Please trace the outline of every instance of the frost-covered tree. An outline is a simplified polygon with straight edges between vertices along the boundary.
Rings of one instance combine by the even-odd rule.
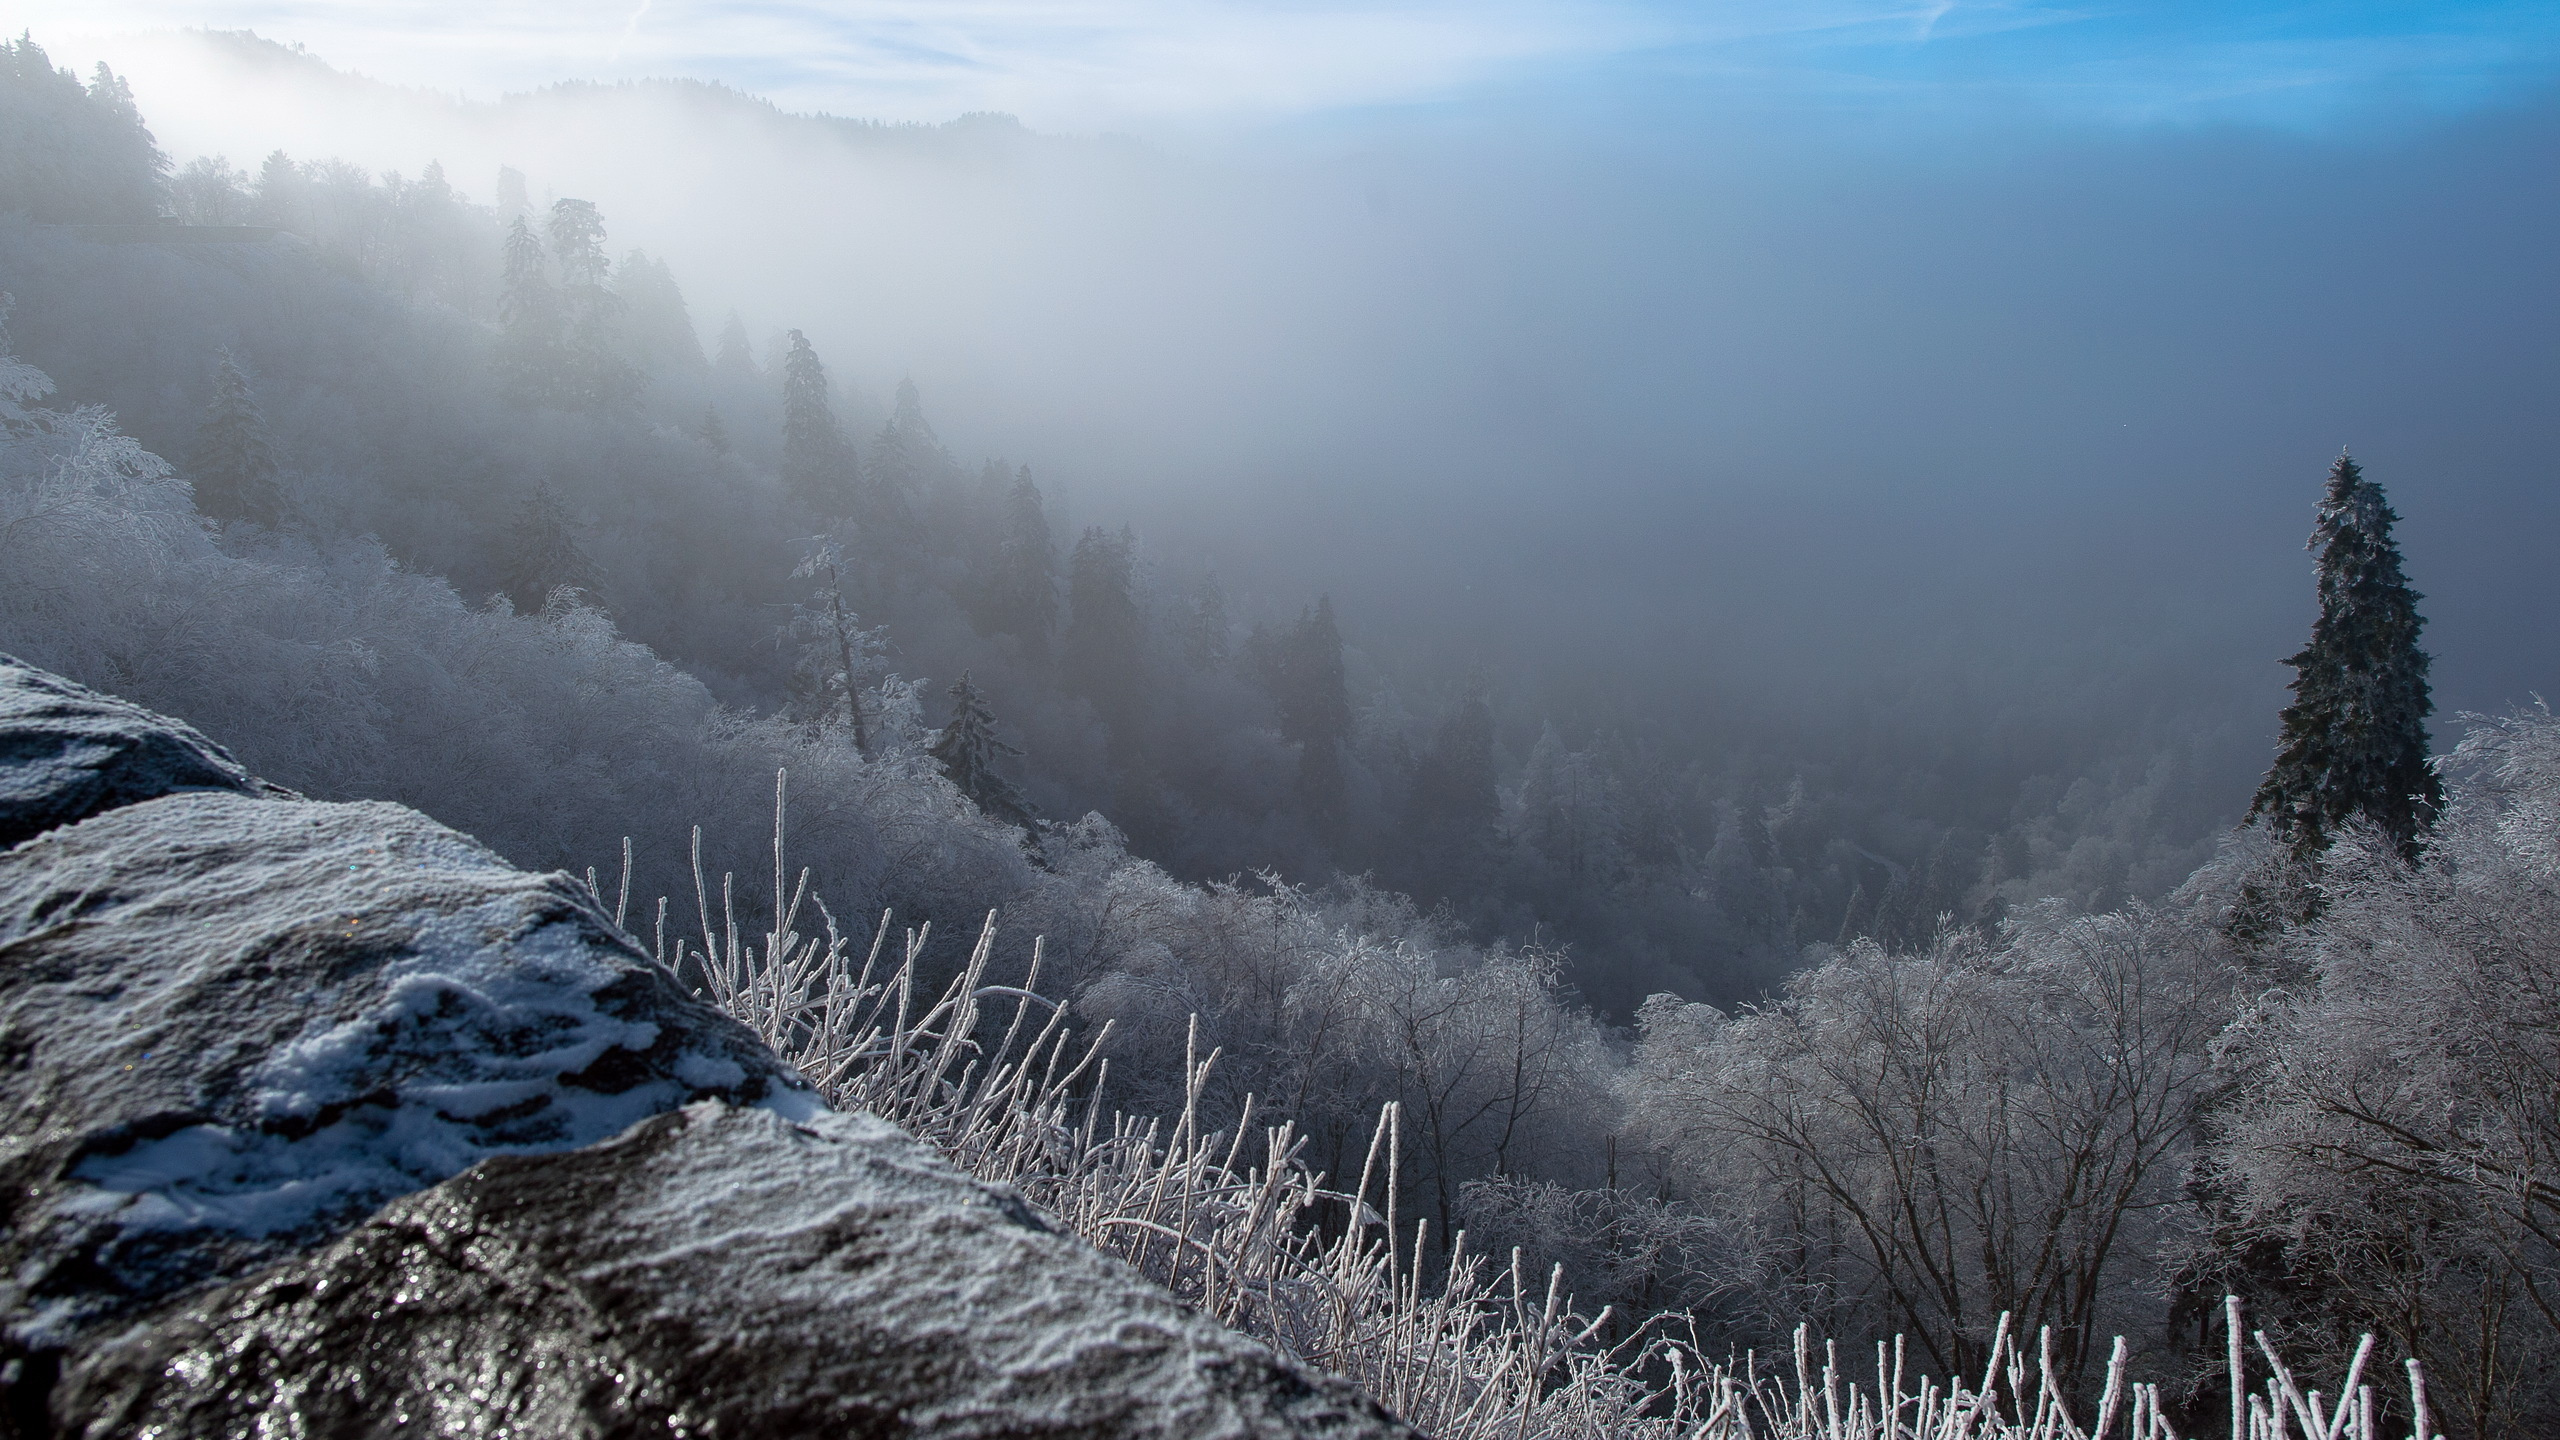
[[[1524,765],[1511,826],[1514,838],[1529,855],[1551,871],[1559,888],[1569,891],[1617,879],[1627,863],[1624,795],[1615,775],[1599,754],[1567,746],[1551,724],[1546,726]]]
[[[274,529],[283,523],[286,510],[271,438],[246,372],[229,348],[217,352],[213,396],[200,421],[194,454],[192,480],[198,510],[217,521],[250,523]]]
[[[2317,551],[2319,612],[2308,645],[2286,662],[2295,669],[2294,700],[2282,711],[2279,753],[2252,800],[2250,816],[2267,818],[2299,861],[2313,859],[2358,819],[2378,828],[2404,857],[2413,859],[2442,799],[2440,780],[2428,763],[2429,657],[2417,644],[2423,624],[2391,530],[2397,518],[2378,487],[2342,452],[2331,470],[2309,547]]]
[[[2276,941],[2297,982],[2264,993],[2221,1042],[2237,1094],[2216,1112],[2208,1178],[2231,1202],[2199,1283],[2243,1289],[2306,1356],[2373,1330],[2390,1353],[2421,1356],[2451,1435],[2479,1436],[2560,1434],[2560,1005],[2560,720],[2539,708],[2475,727],[2448,759],[2453,793],[2415,866],[2379,830],[2351,834],[2327,855],[2323,913]]]
[[[2164,1210],[2179,1199],[2197,1106],[2215,1083],[2209,1050],[2232,1009],[2232,979],[2210,931],[2177,913],[2136,908],[2117,915],[2072,919],[2055,906],[2022,917],[1995,940],[1953,931],[1919,952],[1895,953],[1863,940],[1789,981],[1783,998],[1731,1016],[1666,995],[1645,1002],[1635,1068],[1626,1081],[1639,1137],[1658,1147],[1691,1197],[1768,1231],[1772,1321],[1819,1313],[1843,1343],[1905,1334],[1932,1370],[1978,1368],[1997,1316],[2009,1311],[2020,1335],[2052,1326],[2055,1361],[2077,1384],[2109,1335],[2157,1330],[2162,1303],[2143,1293]]]
[[[500,586],[520,613],[539,613],[551,603],[555,593],[565,592],[573,598],[591,600],[602,584],[600,570],[581,545],[562,496],[547,483],[538,483],[522,503],[505,543],[500,570]]]
[[[810,539],[791,578],[815,582],[809,598],[796,608],[790,633],[801,645],[794,671],[794,693],[804,714],[825,728],[840,716],[857,755],[867,758],[875,754],[873,728],[864,697],[874,659],[887,647],[881,628],[863,626],[848,593],[854,579],[842,544],[829,536]]]
[[[1021,757],[1025,751],[999,738],[994,717],[982,693],[966,672],[950,688],[951,718],[934,739],[928,751],[950,781],[988,816],[1028,829],[1038,813],[1013,782],[995,769],[1000,757]]]
[[[791,494],[816,515],[841,518],[852,514],[855,477],[853,458],[833,414],[826,369],[805,335],[797,329],[788,332],[789,348],[783,363],[782,445],[781,478]]]

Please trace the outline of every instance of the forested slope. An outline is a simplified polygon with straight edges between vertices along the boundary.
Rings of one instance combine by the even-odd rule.
[[[1163,1115],[1184,1103],[1186,1042],[1224,1051],[1199,1115],[1214,1130],[1256,1106],[1301,1124],[1317,1171],[1357,1170],[1383,1104],[1402,1107],[1398,1186],[1435,1225],[1562,1262],[1586,1305],[1694,1314],[1711,1335],[1761,1341],[1808,1316],[1844,1339],[1910,1332],[1938,1366],[1974,1366],[1999,1311],[2058,1327],[2061,1364],[2086,1378],[2112,1332],[2209,1388],[2220,1289],[2249,1292],[2314,1351],[2376,1326],[2460,1388],[2470,1434],[2506,1433],[2554,1413],[2537,1364],[2553,1352],[2548,1026],[2518,1009],[2549,985],[2551,721],[2536,713],[2475,734],[2436,841],[2408,852],[2342,822],[2338,849],[2280,861],[2257,830],[2222,854],[2176,802],[2178,753],[2027,781],[1898,764],[1890,713],[1846,725],[1884,738],[1813,765],[1781,752],[1714,770],[1620,734],[1512,714],[1498,678],[1409,708],[1323,595],[1246,615],[1187,557],[1156,556],[1119,517],[1060,514],[1023,460],[953,456],[911,385],[871,397],[842,386],[806,332],[697,325],[666,267],[608,244],[607,218],[574,198],[534,207],[516,176],[478,205],[436,171],[409,179],[272,155],[253,177],[207,158],[164,178],[121,85],[67,80],[26,40],[10,48],[11,103],[78,120],[10,131],[0,285],[16,296],[0,393],[0,649],[192,721],[261,774],[319,797],[403,800],[532,866],[596,867],[607,891],[628,836],[638,926],[766,926],[772,847],[776,770],[789,770],[789,852],[849,934],[883,910],[937,927],[927,966],[947,974],[990,909],[1010,975],[1045,935],[1039,987],[1107,1041],[1114,1104]],[[178,223],[63,206],[31,176],[158,196]]]

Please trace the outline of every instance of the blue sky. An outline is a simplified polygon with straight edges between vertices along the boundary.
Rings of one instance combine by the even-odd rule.
[[[34,0],[19,21],[70,59],[122,32],[173,27],[251,28],[382,80],[482,97],[559,80],[678,75],[725,81],[793,107],[904,121],[998,108],[1053,130],[1250,125],[1390,107],[1447,107],[1494,99],[1774,109],[1856,119],[1983,111],[2106,124],[2263,123],[2291,127],[2494,105],[2546,87],[2560,67],[2560,5],[2547,0],[2398,0],[2289,4],[2239,0],[1738,0],[1682,4],[1539,0],[1247,3],[1243,0],[836,0],[832,3],[698,0],[566,0],[535,7],[495,0]]]

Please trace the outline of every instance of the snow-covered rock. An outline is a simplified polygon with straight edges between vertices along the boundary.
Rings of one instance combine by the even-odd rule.
[[[611,1141],[567,1154],[489,1160],[456,1180],[401,1201],[320,1251],[178,1305],[146,1330],[87,1352],[63,1374],[57,1401],[100,1435],[387,1434],[395,1414],[422,1435],[588,1437],[651,1435],[1073,1437],[1399,1436],[1406,1433],[1344,1383],[1303,1377],[1256,1344],[1203,1320],[1117,1263],[1040,1224],[1018,1199],[956,1173],[892,1127],[866,1116],[827,1114],[803,1122],[707,1102],[646,1121]]]
[[[124,806],[0,851],[0,1224],[0,1299],[19,1344],[50,1347],[128,1306],[307,1246],[489,1155],[567,1149],[608,1139],[642,1118],[708,1097],[813,1115],[820,1104],[770,1051],[620,937],[576,881],[519,872],[469,839],[399,805],[284,802],[193,792]]]
[[[119,806],[185,790],[214,790],[245,794],[286,794],[249,775],[226,751],[190,727],[0,654],[0,848]]]
[[[678,1435],[1409,1435],[1348,1385],[1299,1373],[1040,1220],[1012,1193],[968,1180],[885,1123],[829,1112],[788,1066],[619,933],[580,882],[518,871],[476,842],[399,805],[309,803],[257,780],[187,726],[0,660],[0,822],[17,826],[0,852],[0,1435]]]

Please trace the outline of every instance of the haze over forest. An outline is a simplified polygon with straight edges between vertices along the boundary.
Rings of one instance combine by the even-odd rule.
[[[2560,596],[2547,581],[2560,456],[2560,23],[2534,7],[1925,6],[1497,7],[971,7],[953,18],[567,7],[541,15],[236,10],[119,4],[42,7],[9,50],[0,156],[0,650],[192,721],[262,775],[323,800],[398,799],[534,868],[608,866],[629,836],[642,900],[759,867],[785,766],[793,850],[837,914],[934,923],[938,975],[992,909],[1006,966],[1047,936],[1042,986],[1110,1045],[1115,1105],[1180,1112],[1191,1028],[1229,1057],[1203,1114],[1296,1119],[1326,1174],[1354,1167],[1382,1104],[1421,1116],[1402,1174],[1439,1225],[1555,1246],[1583,1291],[1759,1344],[1811,1314],[1853,1341],[1908,1330],[1977,1365],[1983,1317],[2013,1309],[2061,1326],[2076,1384],[2112,1325],[2199,1386],[2216,1360],[2193,1297],[2245,1290],[2333,1349],[2390,1308],[2302,1277],[2421,1254],[2431,1289],[2402,1345],[2465,1379],[2469,1435],[2560,1413],[2560,1385],[2514,1378],[2560,1348],[2560,1310],[2461,1350],[2560,1263],[2532,1225],[2459,1239],[2268,1240],[2307,1203],[2412,1218],[2294,1154],[2262,1037],[2326,1004],[2402,1016],[2417,976],[2506,1024],[2465,950],[2425,951],[2431,875],[2494,918],[2542,915],[2530,823],[2559,776]],[[1903,1003],[1963,1017],[1965,1073],[2146,1074],[2134,1098],[2034,1097],[2089,1120],[2090,1149],[1972,1153],[1993,1179],[2063,1176],[2042,1221],[2081,1269],[2016,1284],[1993,1261],[2026,1222],[1986,1213],[1934,1299],[1904,1293],[1925,1234],[1860,1253],[1795,1154],[1900,1155],[1743,1112],[1827,1041]],[[2243,831],[2317,614],[2312,527],[2333,602],[2351,550],[2389,598],[2396,723],[2468,758],[2415,794],[2416,740],[2340,814]],[[2152,979],[2125,1028],[2067,972],[2097,955]],[[2006,1090],[1946,1122],[2013,1138]],[[2099,1149],[2123,1182],[2100,1201],[2075,1188]],[[2288,732],[2296,795],[2328,782]]]
[[[2165,888],[2207,853],[2261,767],[2309,595],[2299,538],[2320,468],[2345,444],[2391,485],[2431,621],[2440,714],[2499,709],[2550,687],[2553,605],[2528,558],[2548,522],[2553,293],[2548,101],[2528,88],[2431,106],[2333,96],[2321,117],[2047,115],[1910,102],[1896,124],[1782,104],[1500,95],[1152,135],[1054,135],[994,114],[894,126],[792,114],[723,87],[644,81],[467,100],[365,80],[245,37],[160,32],[101,42],[177,162],[218,154],[251,171],[272,150],[414,176],[434,161],[465,200],[491,205],[501,165],[522,173],[528,201],[593,200],[617,256],[635,247],[666,263],[706,346],[733,311],[767,363],[786,327],[809,335],[866,436],[910,379],[954,458],[1031,466],[1064,547],[1087,525],[1131,526],[1154,585],[1178,594],[1214,571],[1240,625],[1332,596],[1367,739],[1419,744],[1475,676],[1489,685],[1508,787],[1549,727],[1568,750],[1599,752],[1667,805],[1670,844],[1706,849],[1721,805],[1760,815],[1801,779],[1827,833],[1800,938],[1833,938],[1905,870],[1941,868],[1883,929],[1979,916],[2000,883],[2103,905]],[[1399,885],[1387,796],[1377,825],[1323,843],[1132,827],[1141,847],[1185,872],[1370,870]],[[1559,922],[1594,993],[1620,1009],[1655,984],[1724,999],[1770,975],[1653,941],[1640,985],[1607,980],[1615,937],[1528,903],[1461,896],[1493,930]],[[62,359],[55,373],[177,452],[202,397]],[[1049,813],[1108,809],[1108,778],[1067,768],[1035,729],[1025,770]],[[773,704],[771,675],[647,629],[636,631],[742,705]],[[910,647],[895,668],[947,678],[952,666]],[[999,717],[1030,717],[996,679]]]

